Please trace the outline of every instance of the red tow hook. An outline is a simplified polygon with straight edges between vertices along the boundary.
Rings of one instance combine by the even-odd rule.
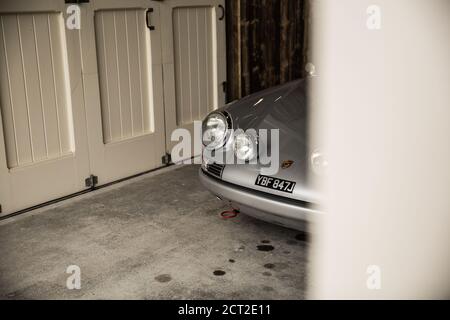
[[[235,217],[241,212],[237,209],[232,208],[232,210],[227,210],[220,213],[220,215],[222,218],[223,219],[230,219]]]

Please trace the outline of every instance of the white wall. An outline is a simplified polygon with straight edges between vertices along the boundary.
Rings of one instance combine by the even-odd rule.
[[[313,242],[310,298],[450,298],[450,41],[450,1],[446,0],[340,0],[313,1],[313,59],[319,80],[314,92],[319,112],[315,116],[316,139],[325,141],[330,166],[325,186],[327,198],[325,218],[315,231],[316,237]],[[381,10],[381,30],[369,30],[366,24],[369,15],[365,12],[369,5],[377,5]],[[367,268],[372,264],[380,267],[381,289],[369,289]]]

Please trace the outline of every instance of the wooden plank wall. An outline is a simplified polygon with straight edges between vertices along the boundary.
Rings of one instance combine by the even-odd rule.
[[[231,101],[260,90],[302,77],[304,73],[305,57],[305,19],[306,0],[226,0],[227,36],[227,101]]]

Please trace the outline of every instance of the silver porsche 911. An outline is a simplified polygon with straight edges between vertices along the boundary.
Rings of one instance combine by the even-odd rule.
[[[202,125],[204,150],[201,169],[199,173],[200,179],[204,186],[220,199],[228,203],[233,209],[266,221],[304,231],[308,225],[320,212],[318,206],[321,197],[313,182],[314,175],[320,174],[325,170],[327,163],[320,151],[309,146],[308,127],[308,105],[306,100],[307,80],[298,80],[254,94],[233,102],[209,114],[204,120]],[[277,166],[276,170],[268,170],[268,164],[260,162],[260,149],[266,149],[267,154],[271,153],[272,160]],[[274,129],[278,136],[277,142],[270,134]],[[261,136],[264,130],[270,133]],[[217,154],[224,154],[221,159]],[[276,141],[277,148],[273,147]]]

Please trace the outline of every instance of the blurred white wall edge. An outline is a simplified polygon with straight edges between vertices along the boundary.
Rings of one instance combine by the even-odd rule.
[[[313,31],[310,61],[316,66],[317,81],[312,92],[313,107],[316,112],[313,116],[314,140],[323,142],[329,161],[329,168],[324,187],[326,193],[325,214],[323,220],[316,226],[312,243],[309,285],[309,299],[383,299],[450,298],[450,40],[450,1],[446,0],[311,0]],[[381,29],[367,28],[368,8],[371,4],[379,7],[381,15]]]

